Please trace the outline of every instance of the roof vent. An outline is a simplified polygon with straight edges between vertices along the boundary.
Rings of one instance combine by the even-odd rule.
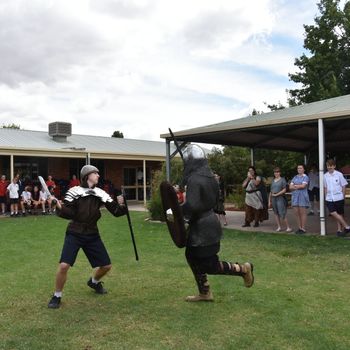
[[[60,122],[53,122],[49,124],[49,135],[52,136],[54,141],[59,142],[66,142],[68,136],[71,136],[72,127],[72,123]]]

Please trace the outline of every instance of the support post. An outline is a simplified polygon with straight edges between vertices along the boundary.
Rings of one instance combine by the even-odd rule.
[[[166,140],[166,178],[169,183],[170,181],[170,174],[171,170],[170,163],[170,140]]]
[[[250,151],[251,165],[252,166],[254,166],[255,161],[254,158],[254,148],[251,148]]]
[[[147,204],[146,194],[147,196],[146,185],[146,161],[144,158],[143,163],[143,192],[144,204],[145,208]]]
[[[325,204],[324,181],[324,172],[325,156],[324,158],[325,152],[325,143],[324,128],[323,119],[319,118],[321,119],[318,119],[318,127],[319,161],[319,175],[320,197],[320,232],[321,236],[325,236],[326,234],[325,215]]]
[[[10,156],[10,179],[11,183],[14,177],[14,157],[12,153]]]
[[[86,165],[90,165],[91,163],[91,158],[90,153],[87,153],[86,156]]]

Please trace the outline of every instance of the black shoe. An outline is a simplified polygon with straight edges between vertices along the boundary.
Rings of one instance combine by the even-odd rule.
[[[297,234],[305,234],[306,232],[306,231],[302,229],[298,229],[298,230],[294,232]]]
[[[336,235],[338,236],[336,237],[345,237],[346,236],[346,232],[344,231],[337,231]]]
[[[60,307],[61,299],[61,297],[56,297],[58,296],[53,295],[51,299],[48,304],[48,308],[51,308],[56,309]]]
[[[250,227],[250,224],[249,223],[245,223],[241,226],[244,227]]]
[[[107,294],[107,290],[103,288],[103,282],[94,283],[92,282],[92,278],[90,278],[87,283],[88,286],[96,291],[96,293],[101,294]]]
[[[259,227],[259,223],[257,222],[255,222],[253,226],[254,227]]]

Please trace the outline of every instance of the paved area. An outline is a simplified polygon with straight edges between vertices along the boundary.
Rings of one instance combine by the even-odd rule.
[[[269,232],[275,232],[277,227],[274,216],[272,210],[269,210],[269,220],[262,222],[259,227],[255,228],[253,227],[243,228],[242,225],[244,222],[244,211],[228,211],[227,209],[226,214],[228,225],[224,227],[233,229],[237,229],[242,231]],[[307,216],[307,223],[306,228],[308,234],[320,235],[320,226],[319,215],[315,214],[314,216]],[[295,234],[294,231],[298,229],[297,221],[292,208],[289,208],[287,214],[287,218],[291,227],[294,230],[290,233],[288,233],[281,231],[281,233],[288,234]],[[336,224],[334,220],[326,214],[326,229],[327,235],[335,235],[336,231]],[[129,203],[129,209],[137,211],[147,211],[142,203]],[[350,207],[346,205],[345,211],[346,215],[346,219],[350,222]]]
[[[258,228],[251,227],[245,228],[241,227],[244,222],[244,212],[234,211],[226,211],[227,215],[228,228],[238,229],[244,231],[269,232],[275,232],[277,227],[274,216],[272,210],[269,210],[269,220],[262,222]],[[308,216],[307,219],[306,229],[308,234],[320,234],[320,220],[319,215],[315,214],[314,216]],[[337,227],[335,222],[332,217],[331,217],[326,214],[326,229],[327,235],[335,235]],[[287,217],[290,227],[294,230],[289,234],[294,234],[294,231],[298,229],[298,226],[296,218],[294,214],[293,209],[289,208],[287,213]],[[346,220],[350,223],[349,211],[350,213],[350,209],[348,206],[345,210],[346,216]]]
[[[243,228],[242,225],[244,222],[244,211],[231,211],[227,210],[226,214],[228,225],[223,227],[241,230],[241,231],[270,232],[275,232],[276,228],[276,224],[272,210],[269,210],[269,220],[262,222],[260,226],[256,228],[252,226],[247,228]],[[312,216],[307,216],[307,223],[306,228],[308,234],[320,234],[320,228],[319,215]],[[287,217],[293,232],[289,233],[281,231],[281,233],[288,234],[294,234],[294,230],[298,229],[297,221],[293,211],[290,207],[287,213]],[[326,229],[327,235],[335,235],[336,231],[336,224],[334,220],[330,217],[326,215]],[[143,203],[139,202],[128,202],[129,209],[133,211],[147,211]],[[350,223],[350,206],[346,206],[345,211],[345,216],[346,220]],[[0,218],[4,218],[4,216],[0,216]]]

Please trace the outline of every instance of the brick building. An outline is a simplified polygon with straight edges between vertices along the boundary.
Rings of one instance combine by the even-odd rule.
[[[0,174],[5,174],[8,179],[12,179],[19,172],[21,179],[37,179],[39,174],[45,178],[50,175],[58,182],[62,184],[67,183],[74,173],[79,177],[80,168],[85,164],[92,164],[98,167],[103,184],[107,184],[112,188],[124,188],[129,199],[143,201],[150,197],[152,174],[155,170],[160,169],[162,164],[165,160],[165,154],[166,150],[162,142],[129,139],[71,134],[72,127],[70,123],[57,122],[49,124],[49,132],[2,128],[0,130]]]

